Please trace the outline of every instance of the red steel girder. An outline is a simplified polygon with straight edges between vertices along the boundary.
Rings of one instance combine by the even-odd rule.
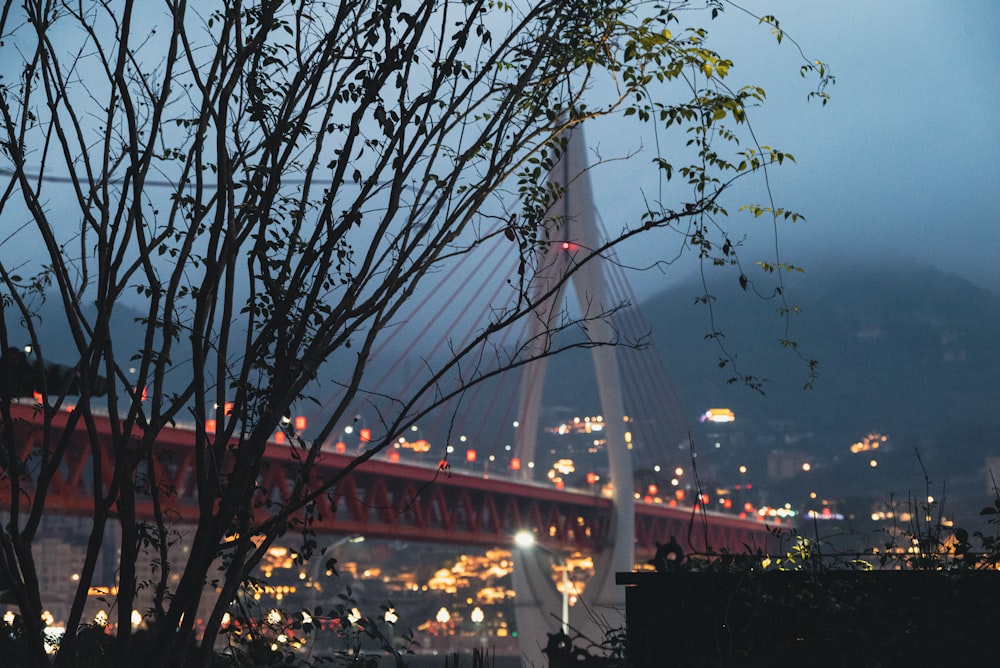
[[[610,498],[518,481],[477,476],[444,468],[436,469],[372,458],[337,481],[330,491],[318,497],[312,509],[313,529],[321,533],[355,534],[416,541],[488,546],[507,545],[518,530],[529,530],[550,549],[596,553],[606,548],[613,514]],[[717,513],[699,513],[660,505],[636,503],[636,541],[637,559],[653,554],[657,543],[676,539],[688,553],[725,549],[735,552],[768,547],[769,528],[760,522]],[[161,430],[155,446],[159,484],[174,490],[168,505],[173,518],[181,522],[196,522],[199,514],[194,475],[194,431],[170,427]],[[91,514],[94,502],[94,484],[90,442],[80,422],[69,436],[65,453],[53,475],[46,497],[46,512],[80,515]],[[261,519],[266,515],[265,500],[281,503],[293,487],[295,460],[288,445],[269,444],[265,450],[265,467],[260,479]],[[22,461],[42,447],[41,417],[31,404],[14,404],[16,450]],[[325,451],[309,476],[313,486],[332,480],[352,463],[354,456]],[[96,416],[97,433],[107,446],[99,449],[100,464],[106,475],[112,470],[111,420]],[[57,442],[67,428],[69,413],[53,415],[51,442]],[[34,480],[30,466],[21,480],[23,498],[34,499]],[[0,507],[10,507],[10,480],[5,476],[0,477]],[[138,513],[151,518],[152,502],[139,500]]]

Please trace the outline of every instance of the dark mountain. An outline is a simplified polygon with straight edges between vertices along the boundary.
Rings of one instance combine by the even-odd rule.
[[[930,434],[962,426],[1000,420],[1000,298],[958,278],[922,266],[888,272],[875,265],[829,267],[787,277],[787,306],[799,308],[789,317],[787,333],[779,310],[786,305],[775,298],[763,301],[740,289],[737,283],[714,290],[714,327],[725,335],[720,341],[735,358],[737,372],[766,378],[762,396],[739,383],[727,384],[733,367],[718,368],[721,352],[715,341],[704,337],[714,329],[706,306],[694,301],[705,289],[691,282],[666,291],[642,306],[661,354],[691,416],[710,406],[724,405],[759,421],[779,420],[797,423],[835,439],[858,438],[872,429],[897,434]],[[809,370],[800,356],[818,360],[818,377],[810,390],[803,390]],[[785,337],[798,343],[794,349],[781,345]]]

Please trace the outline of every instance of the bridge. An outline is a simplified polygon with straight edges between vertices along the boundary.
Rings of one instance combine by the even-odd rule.
[[[637,471],[659,470],[658,456],[678,457],[677,442],[687,442],[687,426],[656,353],[596,345],[591,352],[602,417],[601,456],[607,456],[602,474],[610,483],[574,489],[562,480],[533,481],[532,465],[538,453],[547,357],[544,353],[560,316],[567,282],[575,288],[578,308],[585,313],[595,308],[586,324],[598,339],[613,340],[618,327],[643,330],[643,323],[611,322],[603,313],[634,319],[638,309],[619,310],[614,305],[635,302],[615,262],[575,264],[575,248],[598,248],[600,244],[581,135],[572,136],[559,170],[563,183],[574,185],[556,205],[562,207],[559,235],[541,258],[541,270],[530,288],[547,299],[534,300],[539,316],[523,341],[539,347],[538,357],[521,374],[518,385],[479,399],[463,395],[463,406],[441,406],[448,433],[471,431],[482,444],[478,454],[498,461],[491,470],[463,467],[461,455],[441,454],[440,443],[431,460],[407,456],[405,462],[397,448],[381,453],[348,473],[331,491],[316,499],[311,518],[315,532],[478,546],[513,546],[518,531],[530,531],[544,550],[514,550],[514,587],[520,640],[528,664],[541,665],[541,655],[529,653],[544,644],[545,632],[557,630],[550,613],[560,607],[547,554],[592,554],[596,573],[587,587],[587,610],[573,612],[575,630],[589,622],[581,616],[601,606],[623,605],[624,595],[613,574],[634,569],[654,554],[657,544],[675,539],[686,552],[768,550],[771,528],[751,513],[713,511],[701,494],[659,496],[650,485],[636,488]],[[46,513],[91,516],[95,495],[95,462],[112,471],[110,447],[91,451],[92,441],[67,411],[52,415],[51,427],[65,452],[46,492]],[[450,334],[464,326],[443,321],[449,304],[482,304],[480,318],[490,309],[491,296],[435,292],[436,307],[418,303],[413,320],[420,331],[394,327],[372,359],[392,358],[397,363],[374,374],[371,385],[387,396],[389,391],[408,397],[406,386],[382,392],[389,379],[420,383],[419,372],[405,367],[411,360],[434,356],[434,350],[413,351],[433,323]],[[173,491],[164,510],[178,523],[197,523],[199,508],[195,492],[195,430],[180,425],[163,429],[153,447],[159,465],[156,484]],[[295,484],[286,468],[292,453],[279,434],[266,448],[259,502],[280,501]],[[22,462],[43,448],[40,408],[33,401],[13,405],[16,451]],[[323,454],[311,473],[322,480],[351,467],[368,438],[356,438],[349,449],[341,440],[323,444]],[[502,432],[483,425],[486,413],[509,411],[519,431],[506,445],[485,442]],[[500,268],[511,253],[496,253],[494,266],[476,265],[473,274],[516,275],[516,269]],[[378,413],[377,396],[365,396],[366,405],[344,414],[356,416],[357,425],[346,425],[341,437],[348,431],[361,431],[365,409]],[[98,441],[110,441],[112,418],[94,416]],[[21,493],[31,498],[35,493],[30,467],[20,477]],[[0,503],[10,503],[10,478],[0,478]],[[447,348],[452,340],[440,335],[433,345]],[[393,347],[392,336],[405,337],[406,345]],[[154,516],[151,501],[137,511]],[[338,405],[340,398],[331,395],[322,405]],[[469,410],[478,400],[488,410]],[[439,426],[426,429],[438,435],[446,430]],[[457,281],[459,291],[473,281]]]
[[[370,460],[347,475],[332,493],[317,498],[313,527],[317,532],[486,547],[512,545],[516,532],[530,529],[545,547],[562,552],[598,553],[610,548],[612,499],[592,491],[572,490],[495,474],[475,474],[440,465],[432,466],[403,463],[384,457]],[[691,553],[714,549],[744,550],[745,545],[765,546],[769,532],[765,523],[724,513],[643,501],[635,504],[636,523],[635,544],[637,557],[644,560],[652,556],[657,543],[676,537]],[[81,425],[66,437],[69,445],[47,491],[46,512],[91,517],[94,500],[92,455],[102,458],[102,471],[113,471],[109,449],[92,453],[88,436]],[[176,491],[165,510],[180,523],[196,523],[199,515],[194,482],[194,430],[167,426],[160,434],[154,455],[162,464],[160,483]],[[292,481],[286,467],[289,446],[271,442],[264,457],[270,464],[261,480],[261,501],[270,496],[277,501],[291,489]],[[37,407],[27,402],[12,405],[19,458],[23,459],[41,446],[42,418]],[[353,455],[327,451],[316,468],[315,474],[327,479],[353,462]],[[71,414],[62,411],[52,418],[54,442],[62,439]],[[94,419],[98,434],[110,438],[110,418],[98,416]],[[10,480],[0,480],[0,502],[8,502]],[[22,481],[22,494],[34,495],[30,476]],[[153,507],[140,501],[139,510],[152,518]]]

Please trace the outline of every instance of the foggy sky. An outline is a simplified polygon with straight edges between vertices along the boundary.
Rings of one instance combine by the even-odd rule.
[[[911,259],[963,277],[1000,294],[1000,265],[997,248],[1000,236],[1000,177],[997,170],[1000,102],[1000,3],[984,0],[961,2],[918,0],[784,0],[744,3],[754,13],[774,13],[809,58],[827,61],[838,79],[827,106],[806,99],[810,83],[798,77],[800,58],[793,43],[776,44],[765,29],[730,7],[726,20],[708,25],[712,47],[732,54],[736,81],[760,83],[768,93],[766,105],[751,117],[759,141],[793,153],[798,164],[773,171],[771,184],[777,203],[805,214],[806,222],[780,226],[779,240],[784,260],[805,267],[834,262],[848,270],[859,262],[877,263],[889,269]],[[607,224],[634,215],[618,195],[624,183],[596,176],[597,206]],[[624,138],[607,126],[590,135],[596,147],[649,145],[649,139]],[[662,287],[669,276],[634,274],[631,281],[641,297]],[[765,228],[746,259],[766,259],[772,239]],[[734,229],[758,235],[762,226],[734,214]],[[655,247],[646,241],[638,251]]]

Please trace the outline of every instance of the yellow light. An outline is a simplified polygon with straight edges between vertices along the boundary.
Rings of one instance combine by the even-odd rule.
[[[710,422],[721,423],[726,423],[735,421],[735,416],[732,410],[727,408],[711,408],[703,415],[704,419]]]

